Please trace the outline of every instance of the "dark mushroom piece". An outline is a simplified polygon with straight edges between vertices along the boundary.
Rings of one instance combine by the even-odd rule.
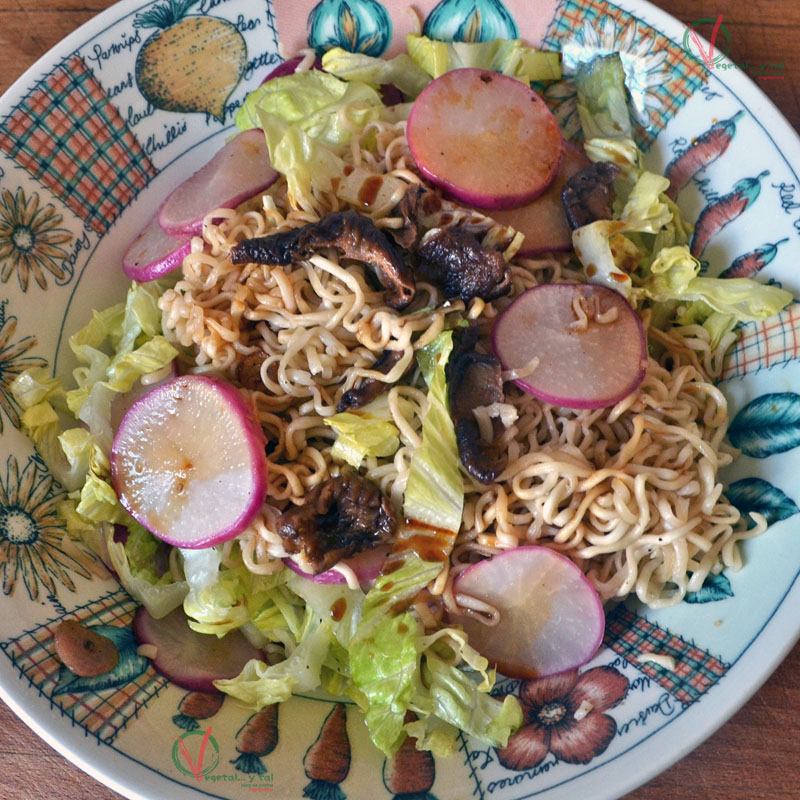
[[[360,408],[371,402],[390,388],[390,383],[372,378],[362,378],[358,384],[343,394],[337,406],[337,411],[342,412]],[[404,356],[404,351],[384,350],[370,369],[387,375],[392,369]],[[403,376],[411,370],[415,361],[411,359],[406,370],[404,371]]]
[[[415,284],[413,275],[386,235],[376,227],[372,220],[353,211],[329,213],[318,222],[297,229],[242,241],[230,250],[230,259],[233,264],[257,263],[284,266],[306,259],[321,249],[332,247],[339,249],[345,257],[360,261],[371,267],[382,287],[386,289],[385,302],[394,309],[401,309],[407,306],[415,297]]]
[[[389,541],[397,529],[396,515],[389,502],[376,485],[366,479],[354,474],[347,474],[328,479],[311,490],[306,496],[304,505],[290,508],[282,514],[278,521],[277,530],[287,552],[293,554],[302,553],[314,575],[328,570],[342,559]]]
[[[488,301],[509,293],[511,286],[511,273],[501,253],[483,247],[472,233],[459,228],[436,228],[426,233],[416,251],[417,258],[415,272],[421,277],[440,287],[447,299],[458,298],[468,301],[475,297]]]
[[[468,473],[481,483],[488,484],[497,479],[507,465],[507,453],[498,440],[502,432],[502,425],[497,419],[492,419],[493,441],[487,442],[482,440],[478,423],[473,412],[475,408],[504,402],[504,395],[500,361],[492,354],[477,353],[474,348],[476,339],[474,329],[468,329],[459,336],[446,368],[450,413],[454,423],[460,458]]]
[[[235,371],[236,379],[242,387],[254,391],[270,393],[261,377],[261,367],[268,356],[263,352],[257,351],[242,358]],[[273,382],[278,383],[278,363],[274,361],[267,368],[267,375]]]
[[[614,194],[613,184],[622,171],[617,165],[609,162],[597,162],[579,171],[566,182],[562,191],[562,203],[567,220],[572,230],[602,219],[611,219]]]

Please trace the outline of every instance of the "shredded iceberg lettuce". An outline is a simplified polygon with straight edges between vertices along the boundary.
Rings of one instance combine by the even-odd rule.
[[[708,330],[712,342],[718,343],[738,322],[763,319],[776,314],[792,300],[791,294],[779,287],[761,284],[748,278],[724,279],[699,276],[700,262],[691,255],[688,245],[693,231],[677,206],[665,193],[670,181],[663,176],[643,170],[641,153],[631,137],[631,128],[624,83],[625,74],[618,56],[595,57],[589,64],[580,64],[576,76],[581,120],[586,141],[586,152],[593,161],[608,161],[620,166],[622,176],[615,184],[616,199],[613,220],[598,220],[572,231],[573,246],[590,282],[604,284],[620,292],[635,304],[646,300],[654,305],[654,321],[663,325],[678,314],[678,324],[700,323]]]
[[[70,535],[83,540],[94,552],[110,561],[123,586],[157,618],[180,605],[189,587],[182,581],[158,577],[148,556],[140,556],[153,550],[155,539],[125,512],[110,483],[109,455],[112,441],[111,416],[112,400],[131,389],[138,379],[169,366],[178,352],[161,334],[161,313],[156,302],[164,287],[157,283],[142,285],[133,283],[127,294],[126,301],[93,313],[91,321],[68,340],[78,362],[73,375],[77,388],[67,391],[59,379],[49,377],[41,368],[24,371],[12,384],[12,392],[23,409],[22,425],[51,472],[70,494],[58,507]],[[114,541],[114,524],[126,526],[130,533],[125,544]],[[76,428],[75,419],[85,424]]]
[[[618,52],[607,55],[600,55],[587,62],[579,62],[574,78],[577,91],[577,107],[585,139],[603,138],[630,138],[632,131],[628,102],[628,94],[625,84],[625,72]]]
[[[404,95],[414,99],[431,80],[431,76],[415,63],[408,54],[400,54],[391,59],[386,59],[369,56],[363,53],[352,53],[336,46],[322,56],[322,68],[345,81],[360,81],[376,88],[384,84],[394,84]]]
[[[534,81],[561,80],[560,56],[558,52],[541,51],[525,45],[518,39],[507,40],[499,39],[483,42],[440,41],[416,34],[408,34],[406,38],[408,53],[413,62],[433,79],[449,71],[460,68],[477,68],[495,71],[518,79],[528,84]]]
[[[141,536],[145,543],[134,540],[129,551],[127,545],[114,540],[114,529],[112,525],[105,525],[106,546],[112,566],[119,578],[120,582],[132,597],[140,602],[154,618],[161,618],[180,606],[188,590],[188,584],[182,580],[174,581],[167,578],[154,582],[150,579],[154,577],[147,569],[143,568],[139,546],[147,551],[146,536]],[[129,520],[129,531],[136,531],[137,522]],[[143,534],[152,535],[143,530]]]
[[[337,437],[330,455],[335,459],[344,461],[357,469],[366,456],[379,457],[387,457],[393,455],[400,445],[399,432],[392,420],[387,398],[383,395],[359,409],[338,413],[324,420],[325,424],[336,431]]]
[[[428,408],[423,420],[421,445],[414,451],[404,496],[403,510],[406,517],[444,531],[457,532],[461,524],[464,496],[463,479],[459,471],[459,455],[453,422],[448,409],[445,368],[453,347],[452,331],[446,331],[417,353],[418,364],[428,387]]]
[[[295,126],[312,138],[331,146],[346,145],[350,140],[354,126],[362,127],[369,121],[378,118],[383,104],[377,90],[360,80],[347,81],[318,70],[308,70],[270,80],[248,94],[243,105],[236,114],[235,123],[240,130],[262,127],[264,117],[278,118],[290,126]]]
[[[411,612],[405,610],[415,597],[441,570],[441,562],[426,562],[411,552],[403,561],[400,568],[380,577],[365,598],[361,623],[349,648],[353,682],[357,690],[355,698],[363,710],[373,743],[387,755],[392,755],[409,733],[419,739],[418,745],[445,755],[456,751],[459,729],[474,735],[495,746],[504,747],[510,734],[522,724],[521,708],[514,697],[501,702],[489,694],[495,678],[485,659],[466,643],[466,636],[457,629],[445,628],[430,636],[421,635],[419,623]],[[416,722],[404,723],[405,713],[411,709],[417,717]]]

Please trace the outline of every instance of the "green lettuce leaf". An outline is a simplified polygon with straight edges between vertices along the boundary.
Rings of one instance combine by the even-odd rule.
[[[379,119],[383,103],[376,89],[360,80],[341,80],[337,77],[318,70],[309,70],[273,79],[249,93],[235,117],[235,123],[241,131],[263,126],[264,117],[276,118],[329,146],[342,146],[349,143],[354,127],[363,127],[370,121]]]
[[[421,445],[413,452],[403,505],[404,516],[445,531],[457,532],[461,524],[464,497],[463,480],[459,470],[460,460],[453,422],[448,409],[445,368],[453,347],[452,331],[446,331],[417,353],[418,364],[428,387],[428,407],[423,420]]]
[[[423,561],[411,552],[399,568],[386,575],[381,575],[367,594],[363,604],[361,622],[349,647],[351,677],[357,691],[356,698],[362,708],[373,743],[388,756],[399,747],[406,735],[403,729],[404,717],[413,697],[421,688],[420,660],[421,642],[418,623],[410,611],[397,611],[409,602],[441,572],[441,563]]]
[[[719,346],[723,337],[735,328],[737,321],[735,315],[722,313],[713,309],[703,300],[697,300],[682,308],[676,319],[678,325],[690,325],[697,324],[702,325],[709,334],[711,347],[715,348]],[[670,316],[674,316],[674,311]]]
[[[442,42],[420,35],[408,34],[406,40],[409,57],[429,76],[436,78],[448,71],[461,68],[477,68],[495,71],[518,79],[528,84],[534,81],[561,80],[560,54],[556,52],[540,51],[525,45],[518,39],[507,40],[499,39],[483,42]]]
[[[293,693],[312,691],[320,686],[324,664],[333,642],[332,623],[328,620],[322,620],[316,615],[309,615],[309,623],[300,642],[286,659],[274,665],[270,665],[255,659],[248,662],[237,677],[214,681],[215,688],[240,700],[248,706],[259,710],[267,705],[287,700]]]
[[[400,445],[399,431],[392,421],[387,399],[385,395],[359,409],[338,413],[324,420],[325,424],[333,428],[338,435],[331,452],[332,457],[345,462],[356,468],[360,467],[365,456],[386,457],[393,455]]]
[[[438,755],[451,754],[456,748],[459,729],[500,747],[506,745],[509,735],[522,724],[521,710],[515,697],[501,702],[488,694],[494,682],[494,672],[488,670],[488,662],[468,644],[466,635],[458,629],[446,628],[428,636],[421,635],[419,623],[411,612],[403,610],[440,572],[440,562],[425,562],[407,550],[400,567],[379,578],[364,600],[361,622],[349,647],[352,678],[356,691],[353,695],[363,710],[373,743],[388,756],[394,753],[408,734],[418,738],[417,748],[432,749]],[[404,723],[405,712],[412,709],[419,719],[411,723]]]
[[[406,732],[424,742],[430,741],[431,748],[443,755],[451,755],[458,747],[458,731],[478,737],[483,741],[496,747],[505,747],[511,734],[523,724],[522,713],[518,700],[511,695],[499,700],[489,694],[490,683],[479,684],[467,673],[433,651],[426,651],[424,658],[425,691],[414,697],[413,703],[419,717],[417,722],[406,725]],[[443,721],[450,727],[451,737],[446,736],[447,729],[440,725]],[[429,709],[429,713],[420,715],[422,709]]]
[[[161,618],[181,605],[189,589],[187,581],[172,581],[167,577],[166,582],[162,581],[154,583],[148,579],[153,576],[141,564],[149,550],[144,534],[148,533],[140,526],[142,533],[141,539],[135,539],[131,547],[130,555],[134,561],[133,568],[129,559],[129,553],[124,544],[114,541],[114,529],[112,525],[105,525],[106,546],[112,566],[117,574],[122,585],[132,597],[140,602],[154,618]],[[132,532],[137,530],[138,523],[129,520],[128,529]]]
[[[286,581],[285,571],[281,570],[269,575],[257,575],[249,571],[244,565],[234,568],[219,569],[219,553],[200,551],[194,554],[182,550],[190,589],[184,600],[184,611],[189,619],[189,627],[199,633],[212,634],[221,637],[230,631],[241,627],[251,621],[261,633],[267,635],[277,627],[288,629],[288,621],[276,599]]]
[[[792,294],[776,286],[762,284],[747,278],[722,279],[718,278],[699,277],[700,262],[692,256],[686,245],[661,249],[650,267],[650,275],[634,290],[635,294],[657,302],[676,300],[683,302],[703,301],[711,310],[733,317],[737,321],[757,321],[774,315],[791,302]],[[713,324],[722,326],[723,320],[717,320]]]
[[[75,417],[85,423],[105,453],[109,452],[113,435],[110,422],[111,405],[117,394],[129,391],[140,377],[156,372],[168,366],[179,353],[160,333],[160,312],[157,306],[157,301],[163,287],[156,283],[144,285],[133,283],[124,302],[101,311],[95,311],[90,322],[69,338],[70,346],[80,365],[72,373],[78,388],[66,393],[67,405]]]
[[[383,84],[394,84],[406,97],[415,98],[431,80],[431,76],[418,66],[408,54],[401,54],[390,59],[372,57],[362,53],[354,53],[335,46],[322,56],[323,69],[341,79],[348,81],[359,81],[376,88]]]
[[[639,238],[636,243],[629,235],[637,233],[655,235],[672,222],[673,210],[665,201],[664,193],[670,182],[662,176],[648,172],[642,172],[633,186],[617,219],[601,219],[574,230],[572,236],[574,249],[585,269],[590,282],[606,285],[629,297],[633,286],[631,275],[636,269],[639,263],[648,253],[647,246]]]
[[[25,370],[15,378],[10,387],[12,395],[23,410],[21,417],[22,429],[31,440],[50,471],[63,487],[69,491],[80,489],[89,466],[89,443],[87,431],[78,435],[82,437],[81,447],[76,444],[69,457],[64,451],[60,437],[63,428],[70,416],[66,403],[66,393],[60,380],[49,375],[45,368],[38,367]]]
[[[333,178],[338,178],[343,174],[344,162],[332,148],[309,135],[297,126],[289,124],[277,116],[259,112],[260,125],[264,131],[273,168],[286,176],[288,197],[294,208],[314,208],[314,191],[333,191]]]

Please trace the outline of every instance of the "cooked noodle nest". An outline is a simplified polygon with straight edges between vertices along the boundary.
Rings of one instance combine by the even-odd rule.
[[[537,544],[559,550],[579,565],[605,602],[634,594],[651,608],[673,605],[701,587],[707,575],[742,566],[738,542],[764,532],[767,523],[759,514],[746,521],[725,498],[718,474],[735,453],[723,442],[729,419],[726,399],[715,384],[734,333],[714,348],[701,325],[654,329],[647,311],[641,315],[652,351],[642,386],[611,408],[579,411],[548,406],[507,381],[503,408],[477,410],[480,427],[490,435],[492,416],[501,420],[508,465],[496,482],[482,486],[463,471],[465,498],[462,523],[450,561],[417,608],[422,624],[435,627],[445,611],[473,615],[492,625],[498,621],[496,608],[453,591],[453,580],[474,561],[522,544]],[[225,559],[241,558],[254,573],[268,574],[279,569],[285,552],[276,531],[278,515],[290,504],[302,504],[306,492],[343,468],[330,456],[335,434],[323,421],[335,413],[338,400],[364,376],[387,382],[390,414],[400,434],[400,445],[393,457],[366,459],[360,470],[401,508],[412,453],[419,444],[427,394],[418,374],[398,384],[417,350],[463,319],[473,319],[487,336],[495,317],[515,296],[538,283],[582,280],[567,257],[517,258],[520,237],[486,217],[443,200],[438,223],[467,227],[488,246],[503,250],[514,278],[511,296],[492,302],[446,302],[437,287],[420,282],[414,304],[402,313],[387,307],[366,266],[339,257],[335,251],[321,252],[291,267],[231,264],[227,254],[238,241],[303,226],[344,205],[334,191],[318,192],[292,207],[282,178],[253,206],[210,213],[183,264],[182,278],[160,298],[165,335],[194,354],[192,370],[216,372],[234,381],[238,364],[249,354],[264,353],[259,390],[243,389],[270,442],[268,499],[254,522],[238,538],[239,549],[226,543]],[[401,187],[422,182],[409,155],[404,123],[373,122],[354,138],[343,162],[398,180]],[[600,308],[585,304],[575,310],[576,324],[614,322]],[[402,196],[402,190],[389,207],[372,211],[378,227],[399,228],[403,221],[390,213]],[[402,352],[402,358],[386,376],[370,368],[385,349]]]

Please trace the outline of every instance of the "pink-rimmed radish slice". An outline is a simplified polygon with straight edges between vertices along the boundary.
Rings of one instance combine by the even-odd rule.
[[[210,692],[215,690],[213,680],[234,678],[239,674],[247,662],[253,659],[264,660],[261,651],[252,646],[240,631],[234,630],[219,638],[214,635],[197,633],[189,627],[187,617],[182,608],[178,608],[158,620],[154,618],[141,606],[134,616],[133,629],[136,640],[141,645],[152,645],[157,649],[151,661],[155,670],[179,686],[189,690]]]
[[[499,610],[500,616],[497,626],[489,626],[469,617],[458,618],[468,635],[468,641],[501,672],[508,677],[526,679],[551,675],[577,668],[591,659],[601,644],[605,622],[602,604],[596,591],[577,566],[567,558],[547,548],[536,546],[522,546],[496,555],[472,566],[458,576],[453,585],[454,593],[480,599]]]
[[[610,407],[636,389],[643,380],[647,364],[646,338],[640,318],[621,294],[604,286],[580,284],[544,284],[528,290],[518,297],[497,319],[492,332],[492,346],[505,371],[516,371],[515,383],[542,401],[553,405],[579,409]],[[586,325],[582,327],[574,308],[575,301],[589,310]],[[597,310],[601,323],[592,317],[593,308]]]
[[[518,254],[525,257],[535,256],[546,252],[567,251],[572,249],[572,234],[562,206],[561,194],[566,181],[582,169],[592,164],[582,149],[565,141],[562,161],[558,174],[546,191],[529,203],[518,208],[493,210],[487,209],[478,209],[494,219],[501,224],[510,226],[524,235],[524,240]]]
[[[369,584],[379,576],[381,569],[390,550],[389,546],[379,546],[361,552],[341,561],[340,564],[352,570],[361,585]],[[341,572],[333,568],[324,572],[314,575],[303,571],[299,564],[291,558],[283,558],[283,563],[294,572],[315,582],[326,584],[341,584],[346,583],[346,579]]]
[[[232,385],[205,376],[185,375],[159,386],[134,403],[121,422],[112,446],[111,457],[112,483],[122,504],[130,514],[156,536],[170,544],[185,548],[208,547],[234,537],[250,524],[262,505],[266,494],[268,473],[263,434],[240,393]]]
[[[166,233],[175,236],[198,234],[202,231],[203,218],[211,211],[218,208],[233,208],[268,188],[278,177],[278,172],[272,168],[264,133],[257,128],[239,134],[222,147],[209,162],[176,188],[163,202],[158,213],[159,224]]]
[[[173,236],[165,232],[159,224],[158,218],[156,214],[131,244],[122,259],[122,268],[126,276],[140,283],[157,279],[180,267],[184,259],[191,251],[191,236]]]
[[[528,203],[545,190],[558,174],[564,142],[557,123],[541,96],[516,79],[486,70],[469,68],[450,71],[430,83],[415,100],[408,122],[407,135],[411,153],[422,174],[458,199],[468,204],[491,209],[510,208]]]

